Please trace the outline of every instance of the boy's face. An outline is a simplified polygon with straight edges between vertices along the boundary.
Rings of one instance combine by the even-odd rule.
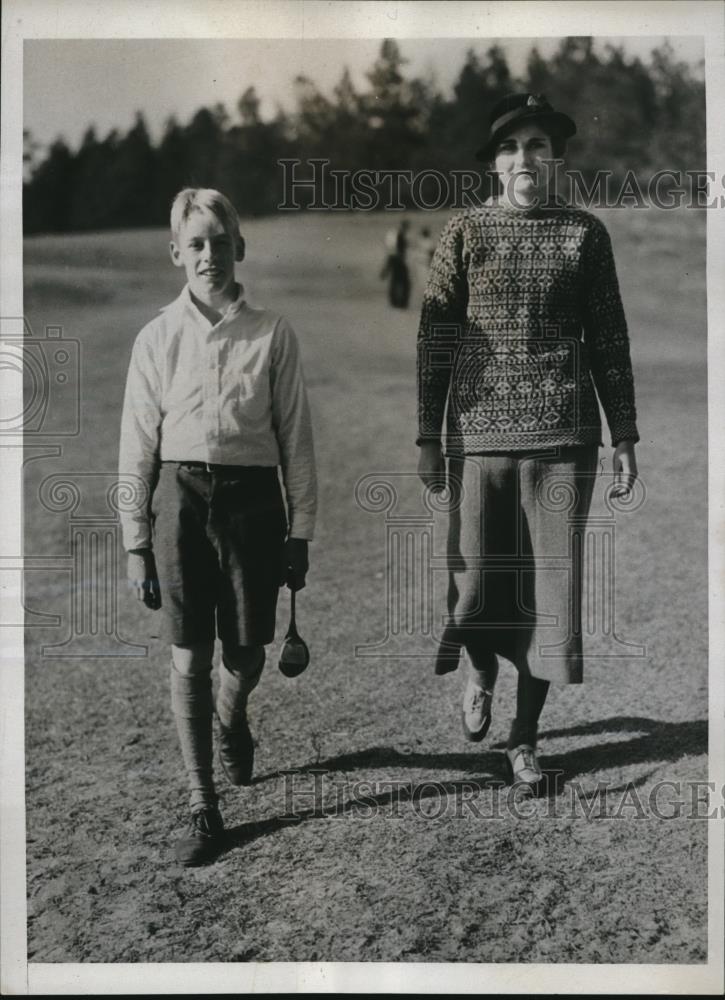
[[[193,211],[181,227],[176,240],[170,242],[171,258],[176,267],[184,267],[191,292],[199,299],[210,304],[232,298],[235,282],[234,261],[243,259],[243,244],[240,236],[235,237],[226,230],[222,222],[210,211],[201,209]]]

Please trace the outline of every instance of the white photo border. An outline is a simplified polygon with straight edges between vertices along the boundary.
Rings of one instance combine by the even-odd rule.
[[[105,39],[276,37],[459,38],[640,35],[703,36],[705,45],[707,95],[707,127],[708,170],[725,177],[725,116],[721,115],[725,82],[723,4],[718,0],[685,0],[681,2],[461,2],[300,2],[276,0],[173,0],[173,18],[169,18],[169,0],[97,0],[6,0],[3,6],[1,187],[0,316],[22,316],[22,113],[23,41],[34,38]],[[301,992],[622,993],[721,994],[723,990],[724,820],[709,822],[709,912],[707,965],[641,965],[342,963],[36,964],[27,962],[23,726],[23,649],[21,629],[4,629],[0,653],[1,827],[2,840],[0,886],[2,905],[0,968],[2,992],[11,995]],[[710,627],[709,778],[720,790],[725,782],[725,675],[722,669],[725,633],[725,461],[717,429],[725,426],[725,211],[708,211],[707,225],[709,436]],[[2,505],[0,552],[21,552],[21,447],[0,447]],[[23,388],[14,372],[0,372],[0,406],[16,412]],[[0,621],[22,613],[21,594],[1,589]]]

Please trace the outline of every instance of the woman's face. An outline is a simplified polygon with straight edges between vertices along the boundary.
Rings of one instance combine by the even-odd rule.
[[[536,124],[520,126],[501,139],[497,145],[494,158],[494,170],[498,173],[502,188],[503,198],[514,206],[525,207],[545,197],[549,184],[551,168],[547,161],[553,160],[554,156],[550,137]]]

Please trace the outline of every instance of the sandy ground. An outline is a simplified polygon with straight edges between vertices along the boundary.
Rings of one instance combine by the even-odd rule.
[[[168,652],[156,638],[155,616],[138,608],[120,584],[112,600],[124,646],[111,642],[104,657],[59,656],[70,633],[69,513],[40,502],[41,485],[50,475],[72,477],[96,513],[115,466],[120,402],[131,343],[140,326],[176,294],[178,275],[165,260],[166,233],[154,232],[35,238],[26,245],[26,312],[36,332],[53,323],[81,342],[81,432],[61,441],[61,455],[27,461],[26,554],[38,558],[27,579],[26,605],[33,612],[59,615],[60,625],[28,629],[26,678],[29,959],[40,962],[450,961],[454,962],[699,963],[706,960],[706,837],[705,808],[692,803],[692,781],[707,780],[707,568],[704,213],[628,211],[605,214],[614,242],[633,343],[642,439],[639,458],[646,496],[639,510],[616,517],[616,651],[642,654],[612,657],[614,637],[591,636],[585,685],[553,689],[542,719],[540,749],[550,781],[538,801],[515,803],[503,785],[502,750],[514,705],[515,671],[502,668],[491,732],[480,748],[464,742],[458,720],[462,673],[434,677],[429,645],[419,635],[386,637],[386,513],[360,509],[355,486],[372,473],[395,483],[401,510],[426,518],[415,476],[414,365],[416,313],[389,310],[379,280],[385,218],[310,216],[249,224],[248,261],[240,271],[253,300],[288,314],[301,337],[315,423],[321,485],[320,519],[309,582],[298,603],[298,624],[312,651],[311,668],[297,680],[284,679],[275,666],[284,627],[268,653],[268,667],[249,709],[258,752],[253,787],[239,790],[219,781],[230,846],[214,866],[185,871],[174,864],[171,844],[186,820],[186,797],[168,705]]]

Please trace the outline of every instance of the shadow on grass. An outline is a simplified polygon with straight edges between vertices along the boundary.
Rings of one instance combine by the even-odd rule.
[[[319,800],[310,808],[292,808],[293,802],[289,802],[290,809],[288,813],[262,821],[239,825],[226,831],[226,850],[245,845],[258,838],[306,821],[347,817],[364,816],[366,810],[382,811],[387,809],[393,816],[395,808],[412,801],[419,802],[437,798],[463,803],[466,796],[470,798],[485,789],[500,790],[506,786],[503,778],[496,779],[489,775],[472,775],[470,779],[422,782],[406,785],[396,780],[394,788],[389,792],[368,795],[354,794],[341,802],[337,800],[325,806]],[[277,776],[326,775],[330,770],[321,764],[284,772],[277,772]],[[301,790],[307,801],[316,795],[314,788]],[[491,755],[495,759],[498,765],[500,755]]]
[[[686,756],[708,754],[708,723],[704,719],[673,723],[639,717],[619,717],[561,729],[547,730],[540,735],[543,739],[570,738],[610,733],[638,732],[633,738],[600,743],[545,757],[547,768],[561,772],[564,780],[606,769],[626,767],[633,764],[674,762]]]
[[[365,809],[386,810],[407,802],[446,797],[462,808],[466,797],[486,789],[501,789],[507,786],[502,751],[506,744],[498,743],[488,750],[464,753],[404,753],[391,747],[374,747],[315,761],[287,771],[270,772],[255,779],[255,784],[287,776],[344,773],[372,769],[440,771],[460,770],[471,774],[467,779],[438,781],[434,778],[405,784],[396,778],[394,789],[379,794],[359,795],[325,806],[317,800],[312,807],[259,822],[239,825],[227,832],[227,849],[242,846],[256,839],[308,820],[355,815]],[[541,756],[545,767],[538,797],[553,798],[562,793],[564,783],[576,777],[639,763],[659,764],[678,760],[687,755],[701,755],[707,753],[707,722],[703,720],[671,723],[639,717],[618,717],[540,733],[540,739],[571,738],[633,732],[638,734],[629,739],[606,740],[563,753]],[[650,770],[620,788],[608,788],[611,792],[644,785],[654,772]],[[305,788],[306,801],[314,792]]]
[[[634,763],[675,761],[687,755],[700,755],[707,752],[707,720],[700,720],[672,723],[638,717],[618,717],[561,729],[544,730],[540,733],[539,740],[631,732],[639,734],[629,739],[607,741],[553,755],[540,754],[549,770],[560,773],[563,780],[606,769],[629,766]],[[254,783],[274,779],[291,772],[303,773],[321,770],[346,772],[369,768],[399,768],[423,770],[461,770],[469,772],[492,771],[503,776],[502,753],[506,743],[498,742],[488,750],[457,753],[407,753],[388,747],[374,747],[315,761],[287,771],[273,771],[255,778]]]

